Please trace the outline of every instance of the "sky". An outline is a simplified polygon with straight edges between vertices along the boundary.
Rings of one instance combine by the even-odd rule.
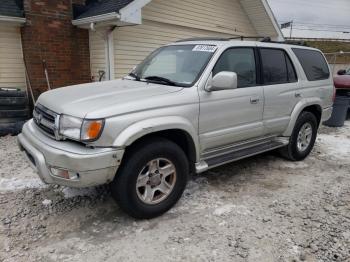
[[[307,36],[322,36],[335,35],[341,38],[350,38],[350,5],[350,0],[268,0],[271,7],[279,24],[293,20],[293,35],[296,36],[301,34]],[[289,29],[287,30],[283,30],[285,34],[289,34]],[[349,33],[342,33],[344,32],[349,32]]]

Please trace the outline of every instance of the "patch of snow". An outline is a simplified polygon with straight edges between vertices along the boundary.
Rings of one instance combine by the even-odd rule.
[[[46,186],[38,177],[37,179],[33,178],[28,179],[12,178],[0,178],[0,192],[3,191],[11,191],[20,190],[28,188],[43,188]]]
[[[279,165],[283,168],[300,169],[306,168],[310,166],[305,162],[284,162]]]
[[[78,196],[84,196],[91,195],[93,196],[97,194],[97,192],[95,188],[94,187],[82,188],[77,188],[63,187],[61,190],[61,191],[64,195],[65,198],[72,198]]]
[[[336,159],[348,159],[350,156],[350,139],[343,135],[329,134],[319,134],[317,139],[317,143],[321,149],[322,153]]]
[[[213,213],[213,215],[218,216],[220,216],[228,214],[232,212],[234,212],[238,214],[245,215],[249,214],[251,212],[246,208],[248,207],[241,205],[227,204],[225,205],[224,205],[215,209]]]
[[[42,203],[44,206],[48,206],[52,204],[52,200],[46,199],[42,201]]]

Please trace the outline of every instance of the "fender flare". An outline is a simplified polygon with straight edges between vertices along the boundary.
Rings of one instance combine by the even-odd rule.
[[[292,112],[290,121],[287,128],[283,134],[283,136],[291,136],[292,133],[296,122],[300,114],[306,107],[316,105],[320,107],[322,110],[322,100],[319,98],[306,98],[299,101],[294,108]],[[321,109],[321,113],[322,115],[322,111]]]
[[[124,148],[130,145],[138,139],[146,135],[160,131],[173,130],[177,129],[185,132],[189,135],[192,140],[195,147],[196,155],[196,161],[200,160],[199,159],[200,151],[200,147],[198,139],[198,135],[192,123],[187,119],[182,117],[176,116],[166,116],[160,117],[147,119],[134,123],[123,130],[113,142],[113,147],[120,147]]]

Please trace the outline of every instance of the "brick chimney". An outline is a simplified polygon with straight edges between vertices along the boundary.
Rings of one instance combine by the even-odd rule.
[[[26,64],[31,85],[36,97],[48,89],[44,71],[43,60],[46,61],[51,88],[56,88],[69,85],[90,82],[90,72],[89,41],[88,30],[80,29],[72,25],[72,19],[73,13],[72,9],[72,0],[59,0],[55,1],[49,0],[24,0],[24,9],[26,20],[25,26],[21,28],[23,51],[24,57]],[[73,1],[78,3],[84,1]]]

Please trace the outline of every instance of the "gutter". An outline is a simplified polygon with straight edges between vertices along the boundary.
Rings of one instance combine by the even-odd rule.
[[[20,17],[4,16],[0,15],[0,22],[9,22],[13,23],[24,24],[26,22],[26,18]]]
[[[120,19],[121,16],[117,13],[115,12],[111,12],[113,13],[110,13],[99,15],[89,17],[73,20],[72,23],[73,25],[78,26],[94,23],[107,21],[111,20]]]

